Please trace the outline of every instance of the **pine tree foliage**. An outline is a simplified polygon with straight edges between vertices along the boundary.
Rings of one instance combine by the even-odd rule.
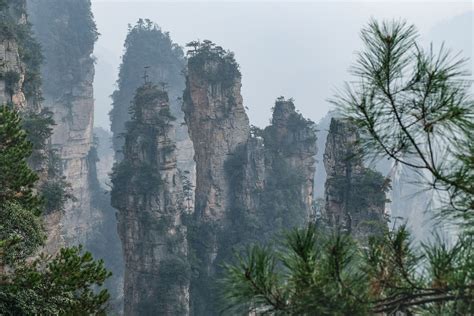
[[[435,235],[431,242],[415,246],[404,224],[395,230],[385,230],[382,235],[371,236],[367,244],[361,245],[346,236],[316,232],[311,224],[305,229],[290,231],[279,247],[263,248],[254,245],[245,253],[238,255],[238,263],[225,265],[225,276],[221,281],[224,306],[229,310],[255,314],[324,315],[371,315],[403,313],[407,315],[474,315],[474,262],[472,225],[474,220],[473,193],[473,103],[463,69],[464,60],[454,57],[443,46],[437,53],[432,49],[425,51],[418,46],[416,28],[403,22],[380,23],[373,21],[361,32],[366,49],[360,53],[358,62],[352,70],[358,79],[347,86],[333,101],[342,111],[343,115],[357,126],[366,157],[387,157],[417,172],[420,177],[420,183],[434,189],[439,195],[442,219],[460,224],[463,229],[454,240],[447,240]]]
[[[16,269],[15,273],[0,291],[0,309],[8,315],[105,315],[106,309],[106,303],[109,298],[108,292],[104,289],[96,291],[94,286],[102,286],[104,282],[111,274],[104,269],[102,260],[94,261],[90,252],[83,252],[81,247],[62,248],[59,254],[53,258],[43,255],[32,263],[22,265]]]
[[[265,248],[253,246],[239,256],[237,264],[225,266],[225,276],[221,281],[224,310],[236,313],[254,313],[259,315],[368,315],[400,311],[413,315],[468,315],[474,312],[474,272],[473,235],[463,235],[452,245],[439,238],[433,244],[425,244],[419,250],[412,245],[410,235],[404,226],[395,231],[387,232],[381,237],[372,237],[367,247],[360,247],[350,236],[340,234],[326,235],[320,233],[310,224],[307,228],[294,230],[288,233],[281,247]]]
[[[474,102],[469,92],[470,83],[467,79],[468,74],[464,69],[466,60],[452,54],[450,50],[442,46],[437,50],[432,46],[427,50],[422,49],[417,41],[418,35],[415,27],[404,22],[397,21],[380,23],[372,20],[362,31],[361,35],[365,48],[358,54],[358,59],[352,70],[355,80],[346,86],[333,101],[340,109],[344,116],[356,124],[361,135],[361,142],[367,156],[386,157],[420,174],[420,184],[429,189],[434,189],[443,205],[440,215],[446,216],[470,227],[474,224],[474,141],[472,132],[474,128]]]
[[[0,113],[0,205],[4,205],[10,202],[16,202],[22,207],[26,208],[37,214],[40,212],[41,201],[39,196],[34,193],[34,183],[38,180],[38,176],[29,168],[27,161],[32,152],[32,145],[27,139],[27,133],[22,129],[20,113],[6,106],[0,106]]]
[[[63,315],[104,314],[109,295],[106,290],[97,290],[111,274],[104,269],[103,261],[94,261],[90,253],[84,251],[79,247],[61,249],[56,257],[41,255],[34,261],[28,260],[39,251],[39,247],[43,245],[44,235],[40,214],[44,207],[42,198],[35,189],[38,177],[28,166],[27,161],[32,151],[32,145],[28,140],[27,133],[22,128],[22,121],[19,113],[8,106],[1,106],[0,111],[0,251],[0,310],[2,315]]]

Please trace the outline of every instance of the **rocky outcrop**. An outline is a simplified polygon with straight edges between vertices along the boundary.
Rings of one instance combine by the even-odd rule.
[[[125,315],[186,315],[189,311],[189,269],[187,259],[188,250],[185,227],[182,222],[185,210],[182,185],[178,170],[174,129],[172,122],[174,118],[170,112],[168,96],[166,92],[150,83],[138,88],[132,107],[132,119],[127,125],[122,161],[115,166],[113,176],[112,204],[118,211],[118,230],[122,243],[125,261],[125,281],[124,285],[125,303]]]
[[[198,263],[191,284],[191,314],[196,315],[217,315],[215,281],[219,277],[221,263],[232,260],[234,250],[243,248],[251,242],[263,243],[281,229],[303,225],[309,218],[312,208],[315,145],[316,139],[312,122],[305,119],[296,111],[292,100],[278,99],[275,105],[272,124],[264,130],[249,127],[249,121],[244,109],[241,93],[241,75],[232,53],[226,51],[209,41],[189,43],[188,47],[195,47],[190,52],[183,108],[190,135],[194,145],[196,169],[195,207],[189,235],[190,245]]]
[[[112,146],[112,134],[108,131],[100,127],[94,127],[94,142],[96,146],[97,150],[98,159],[97,164],[97,178],[102,189],[107,189],[110,187],[110,173],[114,164],[114,152]]]
[[[297,113],[293,101],[280,98],[275,103],[272,120],[272,124],[265,129],[264,134],[266,153],[267,179],[276,181],[287,187],[291,187],[294,191],[295,199],[290,204],[284,203],[282,204],[289,208],[297,208],[300,210],[299,214],[291,214],[298,219],[293,225],[289,224],[293,221],[290,217],[283,228],[289,228],[293,226],[299,226],[308,221],[312,213],[315,166],[315,156],[317,151],[316,142],[316,130],[313,122],[304,118],[301,114]],[[281,178],[285,173],[294,178],[293,181],[289,178],[285,179]],[[283,193],[286,199],[291,198]]]
[[[16,41],[7,39],[3,39],[0,43],[0,104],[12,103],[17,108],[22,109],[26,107],[26,98],[22,90],[25,73],[20,58]]]
[[[240,74],[234,61],[226,60],[226,56],[212,55],[204,60],[200,58],[205,54],[219,54],[211,51],[207,52],[203,50],[189,60],[187,80],[183,109],[190,136],[194,144],[197,180],[196,185],[199,189],[196,193],[196,207],[195,211],[200,219],[215,221],[223,220],[225,216],[225,211],[228,207],[228,187],[225,175],[224,165],[227,158],[241,146],[245,144],[250,134],[249,121],[244,109],[240,91],[241,87]],[[230,74],[224,73],[226,67],[235,67],[229,70]]]
[[[228,220],[227,214],[230,207],[231,187],[226,172],[225,165],[228,158],[246,144],[250,134],[249,121],[244,109],[240,91],[241,87],[241,76],[236,62],[231,54],[209,42],[205,42],[198,50],[190,52],[191,56],[188,61],[188,70],[184,95],[183,109],[190,136],[194,146],[196,167],[196,180],[195,205],[193,223],[194,228],[190,237],[190,241],[194,252],[200,264],[196,278],[192,281],[191,292],[191,301],[192,315],[212,315],[217,313],[213,304],[215,293],[211,293],[212,283],[215,278],[218,265],[216,261],[225,239]]]
[[[317,143],[318,151],[315,157],[316,161],[316,167],[314,187],[314,197],[318,204],[324,200],[324,196],[326,176],[326,171],[324,167],[324,160],[323,158],[325,145],[327,140],[331,119],[334,115],[334,112],[328,112],[324,117],[320,119],[316,126],[317,134]]]
[[[179,169],[186,173],[193,186],[195,182],[195,170],[193,146],[189,137],[186,124],[184,124],[184,114],[181,108],[183,91],[185,87],[185,80],[183,73],[185,66],[184,54],[180,46],[172,42],[169,33],[163,31],[154,23],[149,20],[140,19],[135,26],[130,28],[124,46],[125,50],[117,82],[118,89],[112,95],[113,107],[110,113],[111,125],[111,130],[113,134],[113,145],[116,161],[120,161],[122,156],[122,149],[124,142],[123,134],[125,130],[126,122],[130,120],[129,108],[136,89],[145,82],[153,83],[165,87],[169,94],[171,113],[177,118],[174,122],[176,133],[177,156]]]
[[[386,193],[390,186],[390,181],[385,179],[381,174],[364,166],[358,145],[359,136],[355,127],[348,122],[339,119],[333,118],[330,125],[324,156],[324,164],[326,169],[327,177],[325,188],[325,203],[323,218],[329,226],[351,234],[360,240],[366,239],[369,235],[379,233],[385,229],[387,224],[385,214]]]
[[[74,198],[66,204],[64,215],[61,220],[62,234],[67,244],[86,244],[94,230],[94,224],[101,222],[101,213],[91,208],[91,194],[88,180],[90,167],[88,161],[88,155],[92,145],[92,139],[94,101],[92,84],[94,76],[94,62],[92,54],[97,34],[91,11],[89,0],[28,0],[28,10],[35,34],[42,46],[45,60],[42,70],[44,105],[52,111],[55,123],[51,143],[61,160],[63,177],[71,186],[71,192]]]
[[[26,27],[26,11],[25,9],[26,1],[19,1],[15,5],[6,3],[0,5],[0,14],[2,31],[0,31],[0,105],[11,103],[17,108],[22,110],[26,108],[27,102],[24,90],[24,85],[26,70],[26,66],[22,56],[20,56],[19,46],[21,46],[17,39],[17,34],[20,29]]]

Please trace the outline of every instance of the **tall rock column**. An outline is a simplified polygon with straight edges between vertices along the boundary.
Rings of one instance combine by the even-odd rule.
[[[219,245],[222,233],[225,229],[230,199],[230,184],[225,169],[225,162],[240,146],[244,146],[250,135],[249,121],[242,104],[241,87],[241,75],[232,54],[225,51],[210,42],[206,41],[190,53],[183,108],[191,139],[194,145],[196,168],[195,210],[193,223],[195,227],[190,236],[190,240],[197,259],[200,263],[191,287],[192,311],[194,315],[215,315],[215,310],[211,303],[216,301],[213,291],[212,279],[216,272],[216,258],[220,250]]]
[[[66,205],[65,213],[61,220],[62,232],[67,244],[87,243],[94,230],[93,224],[100,222],[100,213],[95,211],[91,207],[91,194],[88,181],[89,171],[88,155],[93,141],[93,122],[94,100],[93,94],[94,62],[92,55],[94,44],[98,35],[91,11],[91,5],[90,0],[28,0],[28,11],[35,35],[42,47],[45,61],[41,71],[43,86],[44,106],[52,110],[55,123],[51,142],[61,161],[62,171],[66,181],[71,184],[71,192],[75,199]]]
[[[245,145],[241,146],[227,158],[225,165],[226,173],[230,188],[231,197],[227,213],[228,225],[225,235],[221,237],[228,251],[221,251],[218,258],[225,262],[233,261],[233,251],[244,248],[250,243],[257,243],[264,244],[283,230],[304,226],[308,221],[312,213],[313,187],[315,169],[316,135],[313,122],[304,118],[301,114],[297,112],[291,99],[287,100],[281,97],[276,101],[271,125],[262,130],[252,126],[250,136]]]
[[[174,119],[170,112],[168,94],[156,86],[150,84],[146,84],[137,90],[132,109],[132,117],[127,128],[123,153],[123,160],[114,167],[113,177],[112,204],[118,211],[118,229],[122,243],[125,261],[124,305],[126,315],[187,315],[189,311],[189,269],[187,261],[187,248],[186,230],[182,222],[182,215],[185,209],[182,186],[178,170],[174,127],[172,123]]]
[[[369,235],[380,233],[387,226],[385,214],[386,193],[390,186],[390,182],[383,177],[380,173],[365,167],[358,146],[358,135],[356,127],[347,122],[340,119],[332,118],[330,126],[324,156],[324,160],[327,176],[325,187],[325,204],[323,216],[330,227],[337,228],[351,234],[360,240],[365,240]]]
[[[274,196],[280,194],[286,201],[279,202],[281,206],[273,205],[274,210],[284,206],[291,215],[283,219],[283,224],[281,228],[289,228],[302,225],[307,222],[312,214],[315,166],[315,157],[317,150],[315,124],[298,113],[292,100],[286,100],[281,96],[275,103],[271,125],[264,130],[264,135],[266,155],[267,191],[271,192],[275,189]],[[290,191],[281,191],[282,187]]]
[[[130,120],[129,107],[137,88],[142,85],[144,74],[149,82],[165,86],[169,95],[171,112],[176,118],[175,122],[178,163],[179,169],[187,173],[190,181],[194,186],[195,178],[193,155],[193,146],[188,134],[187,127],[184,123],[184,114],[181,108],[183,91],[185,87],[185,80],[183,73],[185,66],[184,54],[180,46],[174,43],[167,32],[162,31],[159,26],[149,20],[139,19],[135,26],[130,28],[124,46],[125,52],[122,58],[117,85],[117,89],[112,95],[113,107],[110,113],[113,146],[115,153],[115,160],[119,162],[122,158],[123,137],[126,122]]]

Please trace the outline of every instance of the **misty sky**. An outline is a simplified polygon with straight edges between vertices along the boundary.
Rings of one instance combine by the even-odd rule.
[[[440,44],[442,39],[455,50],[463,50],[467,58],[473,55],[473,1],[455,2],[418,2],[402,1],[394,2],[382,1],[374,2],[308,1],[295,3],[275,1],[246,1],[234,2],[228,1],[210,2],[190,1],[186,2],[149,0],[143,1],[91,0],[98,29],[101,34],[94,53],[97,59],[95,86],[96,107],[95,125],[108,129],[109,123],[108,115],[111,105],[109,96],[114,90],[128,24],[133,24],[140,18],[148,18],[159,24],[163,31],[169,31],[173,41],[183,46],[189,41],[197,39],[209,39],[221,46],[234,52],[242,72],[242,92],[251,123],[262,127],[268,124],[271,108],[277,96],[294,97],[297,108],[306,116],[317,122],[331,107],[327,101],[348,77],[347,70],[355,58],[354,52],[360,48],[359,31],[371,17],[379,19],[403,18],[417,25],[425,43],[431,41]]]

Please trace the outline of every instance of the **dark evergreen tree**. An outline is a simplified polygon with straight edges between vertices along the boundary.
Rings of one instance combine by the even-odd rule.
[[[0,180],[1,187],[0,202],[0,309],[4,315],[59,314],[103,313],[109,296],[106,290],[95,292],[95,286],[101,286],[110,273],[105,270],[102,261],[93,261],[91,253],[82,253],[81,248],[65,248],[55,257],[43,255],[31,262],[26,260],[38,251],[44,240],[40,216],[43,207],[41,196],[36,193],[34,189],[38,177],[30,168],[27,163],[32,147],[22,126],[21,118],[18,112],[6,106],[1,106],[0,111]]]
[[[28,141],[27,134],[21,125],[21,118],[19,113],[6,106],[0,106],[0,113],[0,204],[5,205],[8,203],[16,203],[22,207],[30,210],[36,214],[40,214],[41,202],[39,196],[34,193],[34,186],[39,177],[30,169],[27,161],[32,152],[32,143]]]
[[[221,281],[221,286],[224,311],[239,314],[253,313],[257,315],[375,315],[382,313],[393,314],[398,311],[411,315],[471,315],[474,311],[473,267],[473,236],[468,234],[461,236],[450,246],[439,238],[436,243],[423,245],[422,249],[416,249],[411,242],[410,235],[403,226],[394,232],[386,232],[385,236],[371,238],[368,247],[360,247],[349,235],[329,234],[322,234],[311,225],[304,229],[297,229],[288,233],[279,246],[268,248],[257,246],[250,247],[247,252],[239,256],[237,264],[225,266],[225,276]]]
[[[404,22],[380,23],[373,21],[360,33],[365,46],[363,51],[359,53],[357,62],[353,68],[354,79],[333,101],[340,109],[342,114],[356,125],[361,135],[360,141],[365,156],[369,158],[387,158],[401,165],[419,175],[419,184],[425,189],[434,191],[443,206],[438,214],[451,219],[472,228],[474,221],[474,163],[473,154],[474,104],[470,94],[468,73],[464,68],[466,60],[453,55],[443,46],[436,52],[432,45],[426,52],[417,41],[418,35],[415,27]]]
[[[93,293],[93,286],[102,284],[109,275],[104,268],[101,261],[93,262],[90,253],[80,254],[80,248],[62,249],[60,255],[53,259],[44,255],[30,263],[24,260],[34,254],[42,244],[44,236],[39,216],[42,209],[42,199],[33,189],[38,178],[27,164],[27,159],[31,152],[32,144],[28,141],[26,132],[22,129],[20,115],[15,110],[3,105],[0,109],[0,157],[1,167],[0,179],[2,191],[0,201],[0,268],[0,307],[7,315],[30,314],[47,314],[56,310],[66,313],[81,309],[93,311],[102,311],[108,298],[107,292]],[[10,269],[4,270],[6,264]]]

